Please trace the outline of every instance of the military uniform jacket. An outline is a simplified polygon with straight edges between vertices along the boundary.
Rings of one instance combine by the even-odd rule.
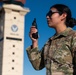
[[[40,70],[44,68],[45,66],[46,68],[46,75],[76,75],[76,32],[70,28],[67,28],[66,30],[61,33],[56,35],[56,33],[53,37],[49,38],[49,39],[46,44],[45,44],[41,50],[40,51],[37,46],[37,48],[30,49],[32,48],[30,47],[26,49],[29,59],[33,66],[36,70]]]

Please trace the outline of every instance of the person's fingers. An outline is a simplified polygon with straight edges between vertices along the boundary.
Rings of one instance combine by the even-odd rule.
[[[37,28],[36,30],[35,26],[32,26],[30,29],[30,33],[32,34],[37,32]]]

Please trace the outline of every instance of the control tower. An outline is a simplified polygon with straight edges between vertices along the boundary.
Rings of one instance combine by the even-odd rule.
[[[8,4],[10,3],[4,3],[2,7],[0,7],[0,75],[23,75],[23,58],[24,54],[23,56],[24,52],[23,54],[24,50],[24,23],[25,19],[24,19],[26,14],[30,11],[28,8],[25,8],[20,5],[17,5],[12,3]]]

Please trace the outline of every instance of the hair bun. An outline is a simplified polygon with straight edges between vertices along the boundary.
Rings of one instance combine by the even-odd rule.
[[[76,19],[72,18],[69,20],[69,27],[74,27],[76,24]]]

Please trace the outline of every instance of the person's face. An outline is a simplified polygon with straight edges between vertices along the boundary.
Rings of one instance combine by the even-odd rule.
[[[46,16],[48,25],[51,27],[55,28],[61,21],[61,18],[58,10],[57,12],[57,9],[53,8],[51,8],[49,12],[48,12]]]

